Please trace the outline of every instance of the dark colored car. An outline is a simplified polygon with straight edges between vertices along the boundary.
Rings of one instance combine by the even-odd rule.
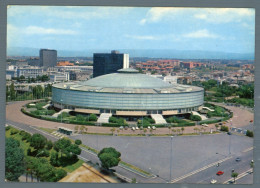
[[[233,134],[231,132],[227,132],[228,136],[229,135]]]
[[[251,124],[253,121],[254,120],[250,120]]]
[[[237,162],[241,161],[241,160],[238,156],[236,159]]]
[[[218,175],[223,175],[225,173],[223,171],[219,171],[215,174]]]

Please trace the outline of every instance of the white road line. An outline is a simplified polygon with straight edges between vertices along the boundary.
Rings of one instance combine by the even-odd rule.
[[[241,152],[247,152],[253,150],[254,147],[249,147],[251,148],[248,148]]]
[[[86,161],[90,161],[90,160],[79,155],[78,156],[78,157]]]
[[[191,172],[187,174],[177,178],[171,181],[171,183],[174,183],[186,178],[195,174],[209,168],[218,164],[219,163],[223,162],[232,158],[233,157],[227,157],[229,158],[225,158],[221,160],[206,166],[199,169]]]
[[[238,175],[239,176],[235,179],[237,180],[244,177],[245,176],[249,174],[249,173],[253,171],[253,169],[250,169],[246,171]],[[234,178],[232,178],[228,180],[223,183],[223,184],[227,184],[229,181],[233,181]]]

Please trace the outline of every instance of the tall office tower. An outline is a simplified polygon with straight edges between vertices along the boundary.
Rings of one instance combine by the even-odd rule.
[[[93,77],[95,77],[100,76],[105,74],[116,73],[117,71],[118,70],[124,68],[129,68],[129,54],[126,54],[120,53],[117,51],[114,50],[110,52],[112,53],[94,53],[93,62],[94,60],[93,67]]]
[[[56,66],[57,62],[57,51],[55,50],[45,49],[41,49],[40,52],[40,66],[45,67],[45,68],[52,67]]]

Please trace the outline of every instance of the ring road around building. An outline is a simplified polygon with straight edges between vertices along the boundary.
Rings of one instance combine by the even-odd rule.
[[[160,79],[140,73],[136,70],[128,68],[129,69],[122,69],[118,70],[118,73],[107,74],[85,81],[78,81],[54,84],[52,90],[53,95],[51,100],[55,108],[65,108],[73,110],[76,112],[85,113],[92,113],[96,114],[107,113],[118,116],[148,116],[151,114],[172,115],[188,113],[192,111],[200,110],[204,101],[204,89],[199,87],[176,84],[171,84]]]

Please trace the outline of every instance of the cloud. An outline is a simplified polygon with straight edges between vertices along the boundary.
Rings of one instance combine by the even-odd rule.
[[[160,37],[148,35],[125,35],[125,37],[139,40],[160,40]]]
[[[207,29],[202,29],[204,30],[200,30],[189,33],[183,34],[182,36],[186,38],[207,38],[218,39],[222,39],[224,38],[220,36],[209,32]]]
[[[77,32],[72,30],[64,29],[49,28],[45,28],[36,26],[29,26],[25,28],[24,31],[25,34],[46,34],[63,35],[73,35],[77,34]]]
[[[164,18],[169,18],[175,15],[184,11],[185,10],[187,10],[187,8],[176,8],[160,7],[152,7],[147,13],[145,18],[140,21],[139,20],[139,24],[143,25],[148,22],[157,22],[163,19]]]
[[[203,9],[200,9],[203,11],[200,11],[194,14],[194,18],[202,20],[213,23],[222,23],[237,22],[241,22],[242,20],[250,18],[250,19],[254,19],[255,11],[254,9],[242,8],[207,8]]]

